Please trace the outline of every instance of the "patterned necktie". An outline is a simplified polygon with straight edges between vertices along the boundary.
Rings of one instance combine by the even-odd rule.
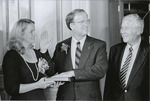
[[[75,68],[76,70],[79,66],[79,64],[81,53],[81,51],[80,42],[77,42],[77,44],[75,56]]]
[[[121,83],[124,88],[126,87],[126,83],[125,85],[127,71],[129,66],[132,55],[132,50],[133,50],[131,46],[129,49],[129,53],[123,65],[123,66],[120,71],[120,79]]]

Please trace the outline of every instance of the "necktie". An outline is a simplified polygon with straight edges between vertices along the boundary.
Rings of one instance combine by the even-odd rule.
[[[81,51],[80,42],[77,42],[77,44],[75,56],[75,68],[76,70],[79,66],[79,64],[81,53]]]
[[[127,71],[131,60],[132,54],[132,50],[133,50],[131,46],[129,49],[129,53],[123,65],[123,66],[120,71],[120,79],[121,83],[124,88],[126,87],[126,83],[125,85]]]

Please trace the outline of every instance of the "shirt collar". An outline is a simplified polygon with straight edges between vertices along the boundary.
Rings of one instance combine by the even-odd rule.
[[[76,43],[79,42],[81,42],[79,43],[83,45],[85,41],[87,36],[85,36],[80,40],[75,39],[77,38],[72,37],[72,41]]]

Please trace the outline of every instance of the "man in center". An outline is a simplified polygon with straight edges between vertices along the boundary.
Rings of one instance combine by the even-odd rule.
[[[66,22],[67,26],[71,31],[72,37],[69,38],[57,44],[56,47],[52,60],[55,64],[55,69],[56,73],[58,73],[57,77],[64,77],[62,76],[69,77],[74,77],[74,81],[70,82],[67,82],[59,87],[57,94],[57,100],[84,100],[101,101],[102,99],[101,95],[100,88],[99,80],[104,77],[107,71],[107,61],[106,44],[104,41],[97,39],[91,37],[87,35],[89,31],[90,23],[90,19],[88,19],[88,16],[86,12],[82,9],[75,9],[66,16]]]

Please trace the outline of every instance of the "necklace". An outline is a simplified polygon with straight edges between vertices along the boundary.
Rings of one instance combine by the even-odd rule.
[[[31,68],[25,60],[24,60],[26,64],[32,75],[33,80],[36,81],[37,81],[38,77],[39,77],[39,73],[38,68],[36,64],[35,62],[35,65],[37,71],[37,75],[35,79],[32,69],[31,71]]]
[[[28,65],[28,63],[24,60],[24,58],[23,59],[24,61],[25,61],[25,63],[30,71],[32,75],[32,77],[34,81],[37,81],[39,76],[39,71],[38,71],[38,67],[37,66],[36,63],[34,63],[37,71],[37,75],[36,75],[36,78],[34,77],[33,71],[31,70],[31,67]],[[32,53],[31,53],[32,54]],[[32,56],[33,56],[33,55]]]

